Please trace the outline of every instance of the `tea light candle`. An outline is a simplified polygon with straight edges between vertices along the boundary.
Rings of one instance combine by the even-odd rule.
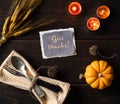
[[[90,18],[89,18],[87,22],[87,26],[89,30],[94,31],[98,29],[99,29],[100,25],[100,23],[99,19],[95,18],[97,17],[92,17]]]
[[[103,6],[98,7],[98,8],[96,12],[96,13],[99,18],[104,19],[108,18],[110,14],[110,10],[108,6],[103,5]]]
[[[69,13],[73,15],[77,15],[81,13],[82,7],[80,3],[78,2],[72,2],[71,4],[70,2],[68,9]]]

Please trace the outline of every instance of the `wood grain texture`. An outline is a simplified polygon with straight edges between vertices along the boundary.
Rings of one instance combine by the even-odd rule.
[[[37,70],[38,67],[43,66],[58,66],[58,74],[56,78],[57,79],[68,82],[71,84],[71,90],[67,98],[64,103],[65,104],[86,104],[90,103],[99,104],[107,104],[105,103],[112,104],[120,104],[120,84],[119,86],[120,78],[120,68],[119,70],[120,64],[120,31],[119,27],[120,23],[120,18],[119,7],[120,2],[119,0],[115,1],[103,0],[98,1],[94,0],[75,0],[81,2],[82,7],[83,5],[83,10],[81,14],[77,16],[72,16],[68,13],[67,8],[69,4],[69,3],[74,0],[44,0],[43,4],[40,6],[36,12],[41,14],[41,18],[47,15],[56,19],[56,22],[47,26],[42,27],[38,29],[31,31],[22,36],[9,38],[7,42],[0,47],[0,65],[3,61],[13,49],[17,51],[29,61],[33,67]],[[63,28],[67,28],[68,27],[74,27],[75,29],[75,35],[77,50],[77,54],[78,55],[70,57],[62,58],[46,59],[48,60],[42,59],[42,57],[40,44],[39,37],[39,31],[53,29]],[[89,87],[86,83],[84,79],[83,80],[79,80],[79,75],[80,73],[84,73],[85,71],[86,66],[92,62],[92,61],[97,60],[103,59],[104,58],[102,58],[98,56],[94,57],[89,54],[89,47],[93,45],[98,45],[99,48],[102,49],[102,54],[106,56],[110,56],[117,53],[117,57],[113,58],[114,59],[108,60],[104,59],[104,60],[108,61],[110,65],[112,65],[114,69],[115,78],[111,87],[105,90],[101,91],[95,90]],[[39,104],[39,102],[32,98],[28,92],[20,90],[10,86],[0,83],[0,104],[8,104],[8,102],[11,104]],[[99,30],[94,32],[89,31],[86,26],[86,22],[89,17],[96,16],[96,10],[99,5],[106,5],[110,6],[111,14],[109,18],[104,20],[100,20],[101,22],[101,26]],[[3,23],[8,11],[10,4],[12,0],[0,0],[0,32],[2,29]],[[45,76],[46,76],[45,71],[40,69],[39,74]],[[9,102],[14,102],[12,103]]]

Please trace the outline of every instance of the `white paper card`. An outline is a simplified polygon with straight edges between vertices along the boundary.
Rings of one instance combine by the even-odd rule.
[[[76,50],[75,39],[74,32],[74,28],[68,28],[66,29],[56,29],[52,30],[44,31],[39,32],[40,40],[40,42],[42,54],[43,59],[53,58],[60,57],[64,57],[76,55]]]

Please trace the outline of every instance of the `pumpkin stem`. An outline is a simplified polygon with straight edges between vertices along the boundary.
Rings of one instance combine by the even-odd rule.
[[[98,77],[102,77],[103,76],[102,73],[98,73]]]
[[[84,78],[85,78],[84,75],[85,74],[80,74],[79,77],[80,80]]]

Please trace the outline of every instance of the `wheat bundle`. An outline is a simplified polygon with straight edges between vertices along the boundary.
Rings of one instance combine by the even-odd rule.
[[[36,8],[40,5],[43,0],[13,0],[12,4],[11,5],[10,9],[8,13],[8,15],[5,20],[2,31],[2,35],[0,39],[0,47],[2,43],[6,42],[7,39],[13,36],[18,36],[23,34],[29,31],[37,28],[44,25],[48,24],[52,22],[52,20],[45,21],[48,19],[45,18],[41,19],[38,21],[34,21],[34,19],[29,17],[31,16],[31,15]]]

